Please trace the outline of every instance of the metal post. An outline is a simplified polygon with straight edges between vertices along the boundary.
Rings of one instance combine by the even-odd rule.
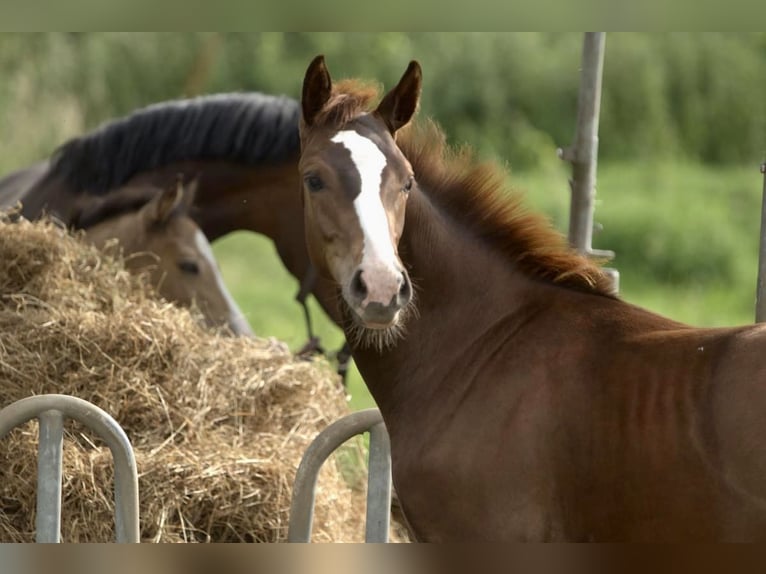
[[[40,413],[39,420],[37,496],[36,517],[36,542],[41,543],[60,543],[61,519],[61,499],[63,436],[63,416],[61,412],[53,410]]]
[[[391,488],[390,465],[390,451],[388,447],[388,437],[379,409],[366,409],[349,414],[331,424],[318,435],[306,450],[296,473],[291,504],[288,531],[288,542],[310,542],[315,498],[315,489],[320,468],[325,461],[335,450],[352,437],[370,431],[370,451],[368,489],[368,499],[366,541],[388,542],[388,528],[383,534],[382,527],[388,519],[375,516],[376,511],[390,515],[390,496]]]
[[[366,530],[365,541],[369,543],[387,542],[389,533],[391,501],[391,462],[389,437],[385,426],[382,422],[370,428],[368,475],[368,484],[366,518]]]
[[[614,258],[614,252],[605,250],[596,250],[592,249],[593,217],[596,183],[598,148],[598,134],[605,41],[605,33],[601,32],[585,33],[583,46],[581,74],[578,101],[577,123],[574,143],[569,147],[558,150],[559,158],[572,163],[570,216],[568,237],[570,245],[586,256],[607,259]],[[615,291],[618,291],[619,273],[614,269],[603,269],[613,280]]]
[[[761,228],[760,233],[759,258],[758,274],[756,294],[756,303],[755,322],[766,322],[766,162],[760,165],[760,170],[764,177],[762,199]]]

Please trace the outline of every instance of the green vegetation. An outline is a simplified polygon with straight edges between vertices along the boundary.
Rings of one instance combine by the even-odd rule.
[[[569,199],[566,167],[557,160],[554,149],[571,141],[574,130],[582,34],[525,33],[487,34],[386,33],[130,34],[0,34],[0,175],[46,156],[60,143],[107,120],[152,102],[209,92],[256,90],[297,96],[307,63],[316,53],[325,53],[333,75],[375,78],[391,86],[411,58],[419,59],[426,74],[421,114],[436,117],[455,144],[469,143],[484,157],[499,157],[513,169],[513,185],[526,192],[529,205],[550,215],[559,229],[566,229]],[[737,324],[752,321],[762,179],[756,168],[766,153],[766,34],[616,34],[607,35],[600,135],[597,220],[604,228],[594,239],[595,246],[616,251],[623,298],[674,318],[699,325]],[[215,243],[226,280],[257,332],[287,341],[295,349],[306,340],[301,308],[292,300],[298,284],[284,271],[267,239],[239,232]],[[326,347],[339,347],[343,338],[312,301],[312,312]],[[368,406],[371,402],[354,374],[351,391],[353,407]]]

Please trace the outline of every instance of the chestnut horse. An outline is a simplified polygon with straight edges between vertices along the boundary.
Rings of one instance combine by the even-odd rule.
[[[306,305],[306,297],[312,292],[323,309],[336,324],[340,321],[334,289],[330,283],[316,278],[306,251],[297,165],[300,149],[298,133],[299,103],[292,98],[255,93],[242,94],[221,94],[155,104],[136,111],[126,117],[111,121],[90,133],[65,143],[48,162],[13,174],[0,181],[0,198],[14,196],[22,201],[24,216],[32,220],[47,212],[69,226],[74,211],[111,194],[124,185],[148,185],[164,188],[174,185],[180,173],[186,181],[197,179],[198,189],[190,213],[210,242],[235,230],[248,230],[263,234],[271,239],[284,266],[301,283],[297,298],[303,306],[311,343],[318,347]],[[342,373],[348,358],[347,352],[339,355]]]
[[[610,282],[599,268],[573,251],[542,217],[526,212],[506,187],[506,175],[499,167],[475,162],[468,151],[449,152],[443,134],[431,123],[406,127],[415,112],[421,91],[421,67],[413,61],[397,85],[373,108],[376,91],[351,80],[333,84],[321,55],[310,64],[303,84],[300,165],[308,248],[316,268],[338,286],[356,363],[382,414],[391,439],[394,484],[413,534],[422,541],[532,540],[590,541],[766,540],[766,326],[706,329],[687,326],[626,303],[610,292]]]

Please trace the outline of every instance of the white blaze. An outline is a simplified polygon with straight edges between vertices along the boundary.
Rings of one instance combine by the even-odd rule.
[[[205,235],[198,229],[195,234],[195,244],[198,250],[207,261],[215,278],[217,286],[224,299],[229,310],[229,326],[239,334],[243,335],[252,336],[253,333],[243,314],[226,287],[220,274],[219,269],[210,244]]]
[[[361,191],[353,202],[363,235],[364,242],[361,269],[369,292],[365,303],[372,301],[387,304],[398,291],[401,276],[390,232],[387,216],[380,195],[382,180],[382,174],[387,162],[384,154],[374,142],[352,130],[346,130],[337,133],[331,140],[342,145],[348,149],[361,181]]]

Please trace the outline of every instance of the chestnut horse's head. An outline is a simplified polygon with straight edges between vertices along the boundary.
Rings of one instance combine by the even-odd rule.
[[[421,69],[417,62],[411,62],[397,86],[388,92],[377,107],[369,112],[366,106],[371,94],[347,84],[335,89],[322,56],[317,56],[309,66],[303,83],[301,134],[302,152],[299,167],[302,179],[307,246],[313,262],[319,271],[337,283],[356,323],[367,329],[388,330],[399,326],[403,311],[412,300],[412,288],[409,276],[398,255],[398,243],[403,230],[406,201],[415,181],[412,167],[397,146],[394,138],[397,131],[409,122],[416,110],[421,90]]]

